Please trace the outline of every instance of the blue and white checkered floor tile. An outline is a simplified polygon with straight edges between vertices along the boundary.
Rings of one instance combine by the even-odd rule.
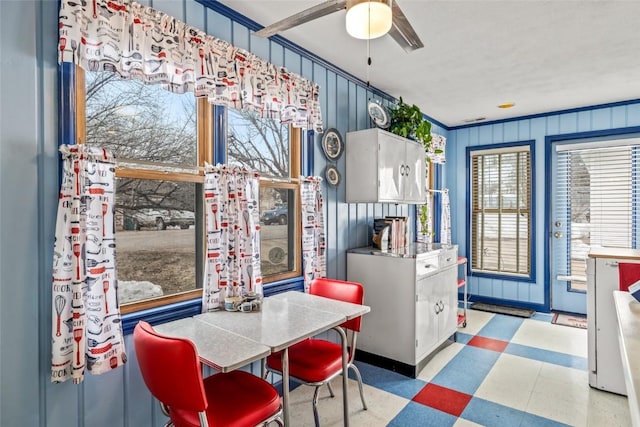
[[[551,315],[539,314],[529,319],[469,310],[467,328],[459,328],[458,341],[438,353],[415,379],[367,364],[357,362],[365,384],[365,394],[369,409],[364,411],[360,402],[356,381],[349,381],[351,426],[391,426],[395,427],[440,426],[631,426],[627,398],[590,388],[588,384],[587,363],[587,330],[551,324]],[[337,398],[331,399],[326,388],[322,389],[319,407],[322,426],[341,426],[342,422],[341,378],[337,377],[332,383]],[[313,426],[311,403],[313,387],[300,386],[293,390],[291,396],[291,420],[293,426]]]

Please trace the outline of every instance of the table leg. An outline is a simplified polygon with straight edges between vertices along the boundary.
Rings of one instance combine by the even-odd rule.
[[[281,352],[282,368],[282,386],[283,414],[283,422],[285,427],[290,427],[289,400],[289,367],[288,348],[286,348]]]
[[[338,326],[334,328],[339,334],[341,338],[342,348],[342,371],[343,393],[343,423],[345,427],[349,427],[349,419],[348,396],[347,390],[348,388],[348,354],[347,347],[348,343],[346,334],[343,328]]]

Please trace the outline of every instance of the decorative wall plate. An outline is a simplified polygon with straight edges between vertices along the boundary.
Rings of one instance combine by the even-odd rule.
[[[325,177],[329,185],[335,186],[339,185],[341,178],[341,176],[339,172],[336,167],[332,165],[328,165],[326,168],[325,173]]]
[[[368,103],[368,111],[369,115],[376,126],[385,129],[389,127],[391,122],[389,110],[377,101],[373,100]]]
[[[331,128],[325,131],[322,138],[322,148],[325,155],[328,159],[334,161],[340,158],[344,150],[344,144],[341,136],[337,129]]]

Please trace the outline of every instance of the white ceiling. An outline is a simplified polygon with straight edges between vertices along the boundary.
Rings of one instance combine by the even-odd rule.
[[[505,1],[489,0],[462,1],[454,0],[396,0],[426,47],[407,54],[388,35],[370,42],[372,65],[369,71],[370,84],[395,97],[402,96],[405,102],[418,105],[424,113],[448,126],[464,125],[471,119],[485,117],[487,121],[640,98],[640,0],[511,0]],[[362,80],[367,82],[367,41],[352,39],[344,28],[345,11],[340,11],[283,32],[282,36]],[[264,26],[321,2],[302,0],[219,0],[224,4]],[[516,102],[516,107],[507,110],[498,109],[497,105],[505,102]]]

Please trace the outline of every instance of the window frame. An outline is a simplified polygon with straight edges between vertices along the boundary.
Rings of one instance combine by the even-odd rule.
[[[466,242],[468,263],[467,264],[467,273],[472,276],[511,281],[531,283],[536,283],[536,208],[535,155],[535,140],[522,141],[472,146],[466,147],[466,168],[467,172],[466,205]],[[528,266],[529,274],[522,274],[506,271],[477,270],[472,267],[475,243],[473,237],[473,212],[474,208],[473,179],[473,155],[483,151],[489,153],[493,151],[504,150],[504,154],[522,151],[524,147],[528,147],[529,157],[529,207],[528,211],[530,220],[528,254]],[[511,209],[506,209],[510,211],[518,211]]]
[[[283,273],[274,274],[267,277],[263,276],[263,286],[266,287],[282,281],[298,278],[302,276],[302,250],[301,235],[302,229],[301,216],[300,183],[302,158],[301,151],[303,130],[289,125],[289,179],[281,178],[260,177],[260,188],[269,187],[274,187],[290,189],[294,191],[294,209],[293,216],[296,220],[287,222],[292,225],[293,231],[294,266],[293,270]],[[215,115],[215,129],[222,129],[221,150],[223,154],[224,162],[228,164],[228,145],[226,144],[229,126],[228,111],[228,107],[220,107],[224,110],[223,114]]]
[[[196,97],[196,131],[197,163],[193,168],[197,173],[175,172],[137,168],[130,166],[116,166],[116,178],[124,178],[186,182],[196,183],[196,197],[198,192],[197,187],[204,183],[204,174],[203,170],[204,162],[213,163],[213,106],[205,99]],[[196,278],[195,289],[170,295],[123,304],[119,307],[122,315],[183,302],[202,297],[202,287],[201,279]],[[86,144],[86,113],[85,70],[75,65],[75,98],[76,144]],[[195,257],[196,277],[201,277],[204,266],[204,257],[206,241],[202,232],[202,221],[196,214],[195,243]],[[196,209],[203,204],[196,201]]]

